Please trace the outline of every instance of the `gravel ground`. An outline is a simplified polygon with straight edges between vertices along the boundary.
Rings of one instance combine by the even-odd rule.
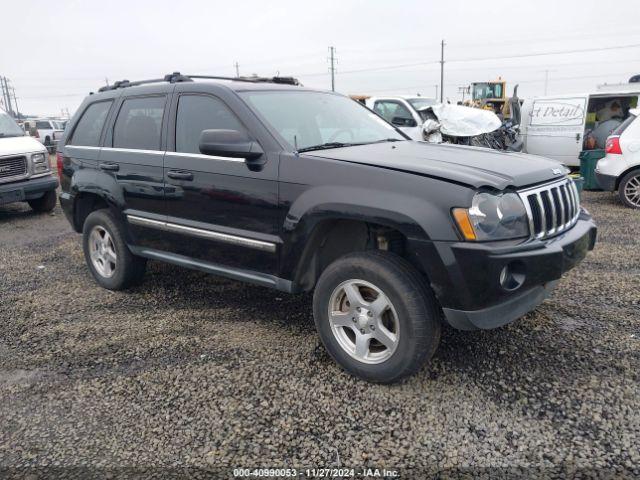
[[[112,293],[94,284],[84,263],[79,235],[74,234],[58,208],[53,215],[34,214],[20,204],[0,207],[0,459],[4,473],[85,478],[105,474],[166,478],[170,474],[232,478],[232,467],[383,467],[399,469],[403,478],[423,478],[429,475],[451,476],[640,477],[640,393],[638,369],[640,362],[640,213],[624,208],[611,193],[584,193],[584,203],[597,220],[600,231],[596,250],[576,269],[568,273],[553,296],[531,314],[509,326],[492,331],[462,332],[446,329],[433,363],[399,386],[370,385],[342,373],[323,350],[314,330],[310,295],[293,296],[152,262],[143,285],[125,293]]]

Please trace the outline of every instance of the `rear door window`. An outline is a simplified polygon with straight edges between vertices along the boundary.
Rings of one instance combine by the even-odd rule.
[[[88,106],[75,128],[69,144],[79,146],[99,146],[100,139],[107,115],[113,102],[111,101],[95,102]]]
[[[202,131],[208,129],[226,129],[244,131],[244,127],[226,105],[218,99],[210,96],[190,94],[180,96],[177,109],[176,128],[176,152],[191,153],[200,153],[199,146],[199,140]]]
[[[147,150],[160,150],[162,123],[165,105],[165,96],[131,98],[124,100],[115,123],[113,134],[113,146],[117,148],[123,148]]]
[[[636,116],[631,114],[630,114],[617,128],[612,131],[611,135],[620,136],[627,128],[636,118]]]

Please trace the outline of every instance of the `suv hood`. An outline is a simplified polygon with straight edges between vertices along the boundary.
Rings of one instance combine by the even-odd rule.
[[[569,172],[562,164],[550,159],[527,154],[497,151],[486,148],[404,141],[364,145],[310,152],[305,155],[352,162],[424,175],[464,184],[477,188],[485,186],[502,190],[509,186],[518,188],[559,178]]]
[[[34,138],[29,136],[20,136],[18,137],[0,137],[0,156],[19,155],[27,153],[46,152],[46,147]]]

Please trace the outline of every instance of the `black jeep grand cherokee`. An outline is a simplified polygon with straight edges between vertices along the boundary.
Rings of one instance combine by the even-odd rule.
[[[337,94],[303,88],[285,79],[219,79],[173,74],[155,81],[118,83],[86,98],[60,143],[61,204],[75,231],[82,232],[86,261],[97,282],[107,289],[123,289],[142,281],[147,259],[159,260],[293,293],[314,290],[313,307],[317,329],[330,355],[349,372],[371,381],[392,382],[417,371],[433,354],[439,341],[442,318],[457,329],[494,328],[515,320],[541,303],[564,273],[581,261],[594,245],[597,229],[587,212],[580,208],[578,192],[561,165],[546,159],[477,148],[416,143],[359,103]]]

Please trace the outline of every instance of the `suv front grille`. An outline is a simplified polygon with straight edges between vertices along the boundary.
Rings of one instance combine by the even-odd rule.
[[[16,156],[12,157],[8,157],[0,158],[0,179],[5,179],[15,177],[23,176],[27,174],[27,160],[25,156]]]
[[[571,228],[577,221],[580,211],[580,201],[578,192],[573,181],[569,177],[560,181],[524,190],[518,192],[524,204],[528,216],[531,238],[544,239],[559,234]]]

